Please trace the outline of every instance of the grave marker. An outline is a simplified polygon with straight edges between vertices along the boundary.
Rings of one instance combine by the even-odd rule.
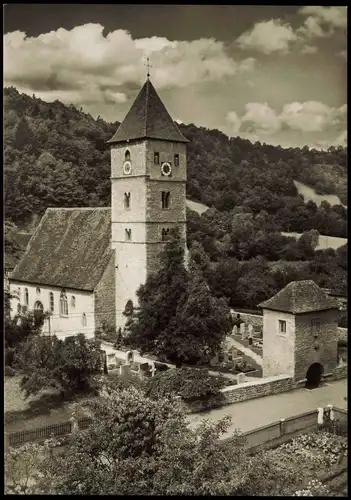
[[[237,376],[237,380],[238,384],[245,383],[245,374],[243,373],[239,373]]]

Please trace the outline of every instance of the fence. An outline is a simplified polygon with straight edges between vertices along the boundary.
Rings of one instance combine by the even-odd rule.
[[[276,447],[285,442],[288,441],[298,434],[318,429],[320,425],[318,421],[318,409],[312,411],[290,417],[244,433],[242,434],[246,439],[246,447],[249,451],[252,454],[262,450]],[[347,410],[338,409],[333,407],[332,410],[334,414],[333,421],[347,422]],[[328,407],[323,410],[323,423],[331,422],[331,408]],[[230,437],[223,440],[223,445],[230,445],[232,438]]]
[[[5,451],[9,446],[14,447],[21,446],[28,442],[38,442],[55,437],[60,437],[68,435],[73,431],[73,423],[69,421],[62,423],[43,427],[35,429],[11,433],[5,433]],[[92,422],[92,418],[82,418],[77,421],[79,429],[86,429]]]
[[[318,428],[318,410],[314,410],[309,412],[304,413],[284,419],[262,427],[243,433],[246,438],[246,447],[253,453],[261,450],[278,446],[301,432],[308,432]],[[42,441],[54,437],[60,437],[68,435],[72,432],[74,426],[72,422],[65,422],[60,424],[48,426],[26,431],[11,433],[5,433],[5,453],[10,445],[12,447],[20,446],[28,442]],[[331,408],[334,414],[333,420],[343,423],[347,423],[348,417],[347,410],[331,407],[328,407],[323,410],[324,422],[330,422],[331,418]],[[93,419],[86,417],[76,421],[80,430],[88,428],[92,424]],[[223,443],[230,445],[231,437],[223,439]]]

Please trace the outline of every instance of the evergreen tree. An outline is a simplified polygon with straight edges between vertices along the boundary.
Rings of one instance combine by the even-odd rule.
[[[178,233],[174,230],[170,235],[169,239],[162,253],[160,267],[159,271],[149,276],[145,284],[140,287],[137,293],[139,304],[139,308],[135,316],[135,321],[130,327],[130,333],[127,340],[129,345],[139,349],[142,353],[147,352],[161,353],[159,339],[160,335],[167,330],[170,322],[176,313],[178,302],[185,292],[188,279],[188,274],[184,265],[184,248],[182,244]]]

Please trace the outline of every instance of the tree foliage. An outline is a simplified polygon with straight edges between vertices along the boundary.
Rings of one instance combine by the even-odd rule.
[[[216,423],[204,422],[194,429],[189,428],[185,413],[174,400],[150,400],[134,389],[129,389],[104,398],[98,403],[90,403],[89,408],[94,417],[94,422],[87,430],[78,432],[70,442],[63,456],[55,456],[46,463],[42,471],[44,476],[38,488],[41,493],[53,494],[114,495],[223,495],[234,494],[245,483],[244,440],[238,435],[234,435],[232,445],[229,450],[224,450],[219,439],[229,424],[228,417]]]
[[[37,393],[46,388],[53,388],[63,392],[68,391],[73,393],[85,392],[94,387],[95,376],[100,375],[103,367],[99,342],[93,340],[87,340],[83,334],[79,334],[73,337],[66,337],[63,341],[54,336],[41,336],[28,339],[20,353],[19,363],[24,374],[20,384],[26,396]]]
[[[148,379],[146,390],[146,395],[154,399],[172,396],[179,396],[183,399],[188,401],[216,396],[220,393],[220,389],[225,386],[225,379],[221,376],[210,375],[207,369],[191,368],[187,367],[183,367],[178,369],[172,369],[154,376]]]
[[[174,232],[164,249],[161,259],[160,269],[154,274],[148,277],[146,283],[140,287],[137,293],[139,300],[139,309],[135,316],[135,321],[128,327],[130,332],[126,340],[130,345],[139,349],[143,352],[151,352],[155,354],[165,356],[170,362],[195,364],[201,362],[208,362],[218,349],[230,327],[229,316],[229,311],[226,300],[213,297],[207,284],[197,266],[189,271],[184,266],[184,248],[179,238],[179,234]]]

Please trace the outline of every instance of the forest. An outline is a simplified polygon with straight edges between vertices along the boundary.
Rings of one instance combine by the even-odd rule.
[[[347,206],[347,148],[330,147],[326,152],[307,148],[284,148],[234,137],[230,138],[220,131],[181,123],[180,129],[184,136],[189,139],[187,197],[212,207],[201,216],[188,209],[188,246],[197,245],[199,261],[215,294],[226,297],[232,306],[253,307],[293,279],[314,279],[320,285],[346,292],[347,280],[347,245],[337,250],[316,251],[317,234],[347,238],[347,209],[341,205],[332,206],[324,200],[319,207],[312,201],[305,203],[293,181],[300,181],[315,189],[318,194],[335,194]],[[38,98],[19,93],[14,87],[4,89],[4,173],[5,217],[8,224],[14,224],[23,231],[32,230],[48,207],[110,206],[110,152],[106,141],[112,137],[120,123],[107,123],[101,117],[95,118],[72,105],[67,106],[58,101],[47,103]],[[299,241],[280,235],[281,231],[304,233]],[[5,241],[5,250],[10,251],[11,241]]]

